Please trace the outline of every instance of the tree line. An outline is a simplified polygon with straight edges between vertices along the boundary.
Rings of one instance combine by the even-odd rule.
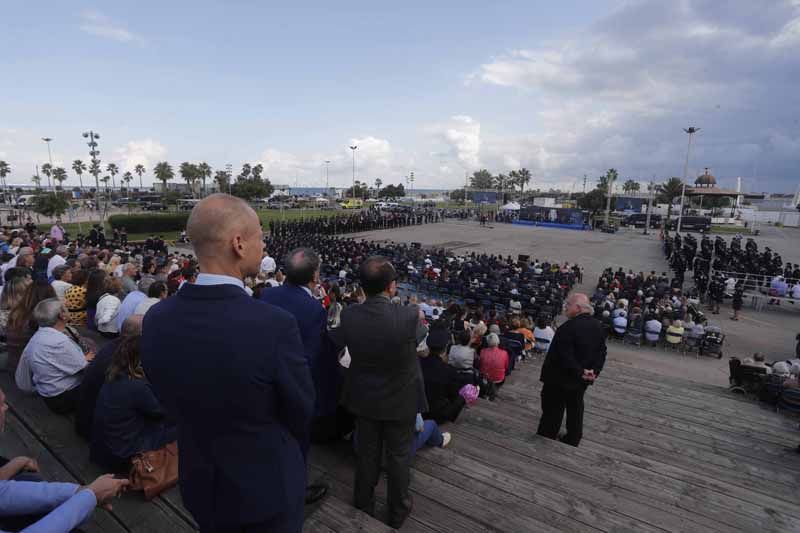
[[[264,168],[261,164],[252,165],[244,163],[241,171],[233,180],[227,171],[221,170],[214,172],[211,166],[205,162],[196,163],[184,162],[179,165],[177,172],[186,183],[194,198],[198,195],[198,184],[202,184],[201,191],[204,196],[207,191],[207,183],[212,177],[220,191],[225,191],[245,199],[263,198],[269,196],[274,189],[268,178],[262,176]],[[121,172],[116,163],[110,163],[105,166],[105,174],[100,178],[103,168],[96,159],[88,165],[80,159],[75,159],[70,167],[78,178],[80,190],[84,189],[83,176],[87,172],[95,177],[95,192],[101,191],[100,182],[104,184],[107,195],[111,184],[112,190],[117,188],[116,176]],[[63,190],[63,184],[69,177],[65,168],[45,163],[41,168],[41,174],[34,174],[30,179],[37,189],[41,189],[43,180],[42,175],[59,190]],[[167,189],[167,183],[176,177],[175,169],[166,161],[160,161],[152,168],[154,178],[162,183],[165,193]],[[127,171],[121,175],[121,189],[130,190],[130,183],[135,180],[134,173],[138,176],[139,188],[144,189],[142,176],[147,173],[146,166],[139,164],[134,167],[133,172]],[[11,166],[5,161],[0,160],[0,184],[7,190],[6,177],[11,174]]]

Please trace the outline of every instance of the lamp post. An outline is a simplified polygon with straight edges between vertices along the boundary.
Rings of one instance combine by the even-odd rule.
[[[51,173],[54,168],[53,166],[51,150],[50,143],[53,139],[49,137],[43,137],[42,139],[46,144],[48,149],[48,153],[49,161],[51,169]],[[52,184],[51,178],[48,173],[48,185],[51,189],[51,193],[52,191],[55,196],[55,190]]]
[[[325,160],[326,170],[326,189],[325,194],[326,198],[330,197],[329,176],[329,166],[330,160]]]
[[[699,127],[691,127],[683,129],[683,131],[688,134],[688,141],[687,152],[684,169],[679,216],[677,227],[677,233],[680,233],[684,206],[684,200],[687,176],[688,174],[688,167],[693,134],[694,134],[700,131]]]
[[[349,147],[352,151],[353,157],[353,163],[352,170],[353,168],[352,177],[352,181],[351,198],[355,200],[355,192],[356,194],[355,185],[355,152],[357,148],[357,145],[353,145]]]
[[[232,170],[232,164],[228,163],[227,165],[226,163],[226,170],[228,177],[228,192],[229,196],[231,194]],[[219,192],[223,192],[225,191],[221,191]]]
[[[90,172],[95,178],[96,183],[95,196],[95,208],[99,210],[99,204],[97,201],[97,196],[99,192],[99,182],[100,162],[98,158],[100,153],[97,149],[98,144],[97,141],[101,136],[91,130],[82,134],[83,137],[89,140],[87,144],[90,148],[91,163],[90,168]],[[91,210],[90,212],[90,221],[91,219]]]

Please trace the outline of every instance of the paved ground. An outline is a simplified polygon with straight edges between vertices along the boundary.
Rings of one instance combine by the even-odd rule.
[[[667,271],[667,266],[658,234],[642,235],[641,230],[622,230],[616,234],[500,224],[483,228],[475,223],[453,221],[431,225],[360,233],[354,237],[401,242],[419,242],[426,246],[443,246],[457,253],[473,251],[516,256],[521,253],[542,260],[577,262],[585,268],[584,284],[577,288],[590,294],[602,270],[608,266],[628,268],[638,271]],[[712,384],[725,385],[728,377],[727,356],[748,356],[755,352],[763,352],[772,360],[786,359],[794,354],[795,336],[800,330],[800,302],[793,309],[768,307],[757,313],[752,308],[744,308],[742,319],[737,323],[729,320],[730,308],[727,304],[721,314],[707,316],[722,327],[727,336],[722,360],[685,356],[650,348],[636,348],[613,343],[609,352],[611,358],[632,366]],[[761,250],[767,245],[782,255],[785,261],[800,262],[800,229],[763,227],[761,236],[755,238]]]

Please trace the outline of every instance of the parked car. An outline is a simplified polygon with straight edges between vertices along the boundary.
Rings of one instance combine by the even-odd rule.
[[[163,211],[167,210],[167,206],[165,204],[158,202],[149,202],[142,207],[146,211]]]
[[[631,214],[624,218],[621,223],[624,226],[632,226],[638,228],[644,228],[647,220],[647,214]],[[650,228],[655,229],[661,228],[662,224],[662,215],[652,214],[650,216]]]
[[[681,222],[681,231],[697,231],[701,233],[709,232],[711,228],[711,218],[703,216],[683,216]],[[676,217],[670,221],[670,230],[677,230],[678,218]]]

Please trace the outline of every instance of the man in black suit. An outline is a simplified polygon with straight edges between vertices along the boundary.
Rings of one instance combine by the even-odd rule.
[[[548,438],[557,439],[566,408],[567,418],[567,434],[559,440],[577,447],[582,437],[582,428],[584,404],[583,396],[587,387],[595,382],[603,368],[607,351],[605,341],[605,334],[601,323],[592,317],[593,309],[587,296],[581,293],[575,293],[565,301],[565,314],[570,319],[557,329],[542,367],[540,380],[544,383],[541,393],[542,414],[537,433]]]
[[[390,260],[380,256],[373,256],[363,261],[360,271],[361,284],[368,298],[363,304],[350,306],[341,313],[341,326],[331,331],[331,336],[336,345],[347,346],[352,361],[345,378],[343,403],[356,418],[357,461],[354,491],[355,507],[374,515],[374,490],[379,478],[384,446],[386,450],[386,469],[388,476],[388,524],[398,529],[411,511],[412,504],[409,492],[409,465],[416,413],[428,411],[416,349],[426,333],[418,307],[394,305],[389,300],[395,295],[397,274]]]
[[[264,244],[258,216],[245,201],[225,194],[214,194],[196,204],[186,226],[199,262],[200,272],[195,283],[186,283],[177,294],[152,306],[145,316],[141,343],[142,365],[156,395],[178,425],[180,491],[184,502],[204,533],[281,532],[301,533],[303,523],[306,468],[304,449],[314,407],[313,383],[296,319],[287,312],[247,295],[242,279],[258,275]]]

